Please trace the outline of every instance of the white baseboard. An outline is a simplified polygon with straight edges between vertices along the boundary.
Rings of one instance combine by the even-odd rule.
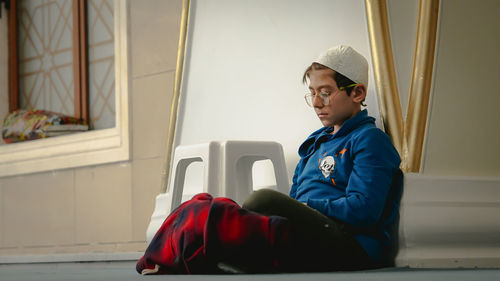
[[[88,253],[66,254],[35,255],[0,256],[0,264],[34,263],[51,263],[74,262],[88,262],[111,261],[136,261],[140,259],[144,254],[144,252],[124,252],[122,253]]]
[[[500,268],[500,178],[439,177],[416,174],[405,174],[404,194],[401,205],[400,236],[400,253],[397,258],[397,266],[440,268]]]

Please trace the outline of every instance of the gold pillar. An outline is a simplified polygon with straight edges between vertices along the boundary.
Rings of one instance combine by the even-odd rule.
[[[168,187],[168,183],[171,161],[172,161],[176,126],[178,114],[178,108],[182,84],[182,79],[184,64],[184,60],[186,48],[186,43],[189,20],[189,16],[190,0],[182,0],[182,12],[178,48],[177,59],[175,76],[174,93],[171,105],[171,112],[167,140],[165,159],[162,169],[161,182],[161,192],[166,192]]]
[[[402,118],[402,110],[397,85],[389,26],[388,21],[386,0],[366,0],[366,9],[370,39],[371,50],[373,61],[374,70],[381,118],[387,133],[391,138],[403,161],[402,166],[403,168],[406,152],[403,150],[404,146],[404,122]]]
[[[434,59],[437,34],[437,26],[439,11],[439,0],[420,0],[415,49],[408,107],[406,121],[403,119],[396,79],[392,50],[390,31],[388,21],[386,0],[365,0],[370,39],[381,116],[386,131],[391,138],[402,159],[401,169],[406,172],[419,172],[420,169],[427,122],[429,102],[433,75]]]
[[[419,0],[419,9],[415,52],[413,64],[413,69],[408,107],[406,119],[405,133],[409,153],[406,160],[406,170],[410,172],[419,172],[421,167],[421,162],[427,122],[430,93],[432,84],[438,20],[439,10],[439,0]]]

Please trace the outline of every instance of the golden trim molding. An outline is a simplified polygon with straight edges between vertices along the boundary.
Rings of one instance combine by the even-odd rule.
[[[366,9],[371,48],[378,98],[380,114],[385,130],[392,140],[396,148],[404,161],[406,153],[403,151],[404,145],[404,122],[402,116],[402,110],[397,85],[397,81],[394,63],[390,32],[388,20],[386,0],[366,0]]]
[[[439,0],[420,0],[418,17],[415,52],[413,64],[413,69],[407,114],[406,118],[405,135],[409,152],[406,159],[406,171],[419,172],[421,167],[421,162],[423,149],[423,145],[426,133],[430,95],[433,76],[434,63],[437,33],[439,10],[440,5]]]
[[[171,110],[167,141],[166,154],[164,163],[162,168],[161,183],[161,192],[165,192],[167,191],[170,166],[174,151],[173,152],[174,145],[176,126],[178,115],[178,109],[182,85],[182,78],[184,66],[184,60],[186,49],[186,42],[188,29],[189,19],[190,0],[182,0],[182,10],[178,48],[175,77],[174,92],[171,105]]]
[[[381,117],[386,131],[391,138],[402,159],[401,168],[406,172],[419,172],[420,169],[428,115],[428,111],[433,74],[438,19],[439,13],[439,0],[420,0],[416,38],[416,44],[413,63],[412,76],[406,122],[403,118],[396,79],[390,32],[388,21],[386,0],[365,0],[370,40],[380,112]]]

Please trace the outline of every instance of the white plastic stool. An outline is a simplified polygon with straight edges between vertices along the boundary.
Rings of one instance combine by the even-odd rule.
[[[147,232],[147,238],[149,242],[170,212],[181,204],[184,188],[186,170],[191,163],[199,161],[204,162],[204,171],[203,192],[207,192],[215,196],[228,197],[241,204],[253,190],[252,169],[254,162],[262,160],[270,160],[273,164],[276,181],[276,190],[287,195],[290,189],[282,145],[276,142],[260,141],[214,141],[203,144],[179,146],[175,149],[167,192],[157,196],[155,210],[152,216]]]
[[[230,198],[241,204],[249,194],[253,191],[252,170],[254,162],[269,159],[273,163],[276,180],[276,189],[281,192],[286,193],[289,191],[289,186],[286,168],[282,146],[276,142],[254,141],[213,141],[205,144],[180,146],[176,148],[172,165],[172,171],[167,192],[171,193],[170,200],[170,211],[179,206],[182,200],[186,170],[190,163],[197,161],[201,161],[205,163],[204,168],[204,179],[203,192],[207,192],[215,196],[222,196]]]

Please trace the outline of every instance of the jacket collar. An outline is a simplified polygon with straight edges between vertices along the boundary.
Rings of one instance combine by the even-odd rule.
[[[353,117],[345,121],[343,125],[341,127],[333,136],[335,137],[339,137],[347,134],[356,128],[367,123],[375,123],[375,118],[368,116],[368,113],[366,109],[364,109],[357,114]],[[330,134],[333,130],[333,128],[329,128],[330,130]]]
[[[375,123],[375,118],[368,116],[368,112],[365,108],[353,117],[345,121],[341,127],[336,133],[332,135],[333,127],[324,127],[312,133],[304,142],[299,148],[299,156],[303,157],[311,153],[314,146],[313,144],[320,138],[325,137],[325,135],[327,139],[337,138],[346,135],[353,130],[367,123]]]

